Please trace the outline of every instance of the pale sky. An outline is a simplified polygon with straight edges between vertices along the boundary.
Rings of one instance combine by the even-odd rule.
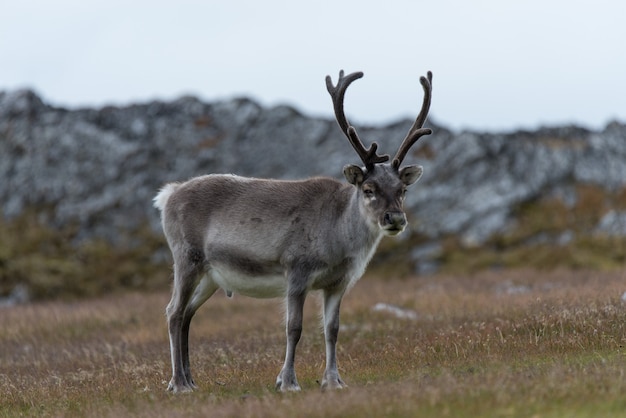
[[[365,77],[352,85],[346,95],[346,113],[355,125],[387,123],[417,115],[423,95],[418,78],[429,70],[434,72],[431,118],[449,128],[498,131],[573,123],[599,130],[610,120],[626,121],[626,2],[617,0],[434,1],[408,0],[287,1],[275,0],[170,1],[0,0],[0,91],[31,87],[48,103],[65,107],[123,105],[156,99],[171,100],[188,93],[208,102],[246,95],[266,106],[288,104],[311,116],[332,117],[332,107],[323,78],[329,73],[335,81],[340,69],[365,72]]]

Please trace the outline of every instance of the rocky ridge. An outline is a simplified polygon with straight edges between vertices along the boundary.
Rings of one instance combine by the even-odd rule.
[[[159,187],[166,182],[208,173],[234,173],[246,176],[281,178],[301,178],[320,174],[340,178],[343,164],[359,162],[355,153],[341,134],[334,120],[308,117],[289,106],[266,108],[248,99],[235,99],[207,104],[193,97],[184,97],[172,102],[153,102],[120,107],[70,110],[49,106],[30,90],[0,92],[0,212],[5,219],[12,219],[28,208],[48,208],[42,221],[58,229],[72,222],[78,229],[78,240],[100,237],[112,242],[119,241],[120,231],[131,231],[144,223],[160,235],[158,215],[151,201]],[[505,133],[453,132],[433,123],[434,135],[421,138],[404,162],[423,165],[426,173],[406,198],[412,235],[420,237],[412,253],[417,265],[437,255],[443,238],[455,235],[463,246],[476,247],[516,228],[520,207],[545,199],[556,199],[566,208],[574,208],[579,201],[581,184],[596,188],[609,196],[621,196],[626,188],[626,124],[613,122],[599,132],[571,126]],[[356,127],[365,142],[377,141],[383,153],[394,153],[412,121],[402,120],[386,126]],[[626,208],[605,202],[597,207],[597,223],[583,233],[626,236]],[[565,241],[581,231],[562,231],[553,239]]]

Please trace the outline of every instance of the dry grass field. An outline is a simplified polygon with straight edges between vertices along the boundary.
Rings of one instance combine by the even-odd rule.
[[[284,345],[281,302],[277,300],[255,300],[236,295],[232,300],[218,293],[198,311],[191,328],[191,362],[200,389],[191,394],[173,395],[165,391],[170,375],[169,354],[164,309],[169,297],[166,292],[115,294],[102,298],[71,302],[44,302],[0,309],[0,417],[32,416],[157,417],[195,416],[226,417],[364,417],[440,417],[597,417],[626,416],[626,302],[621,300],[626,288],[626,272],[502,270],[470,275],[447,275],[387,280],[370,276],[362,279],[344,300],[338,353],[342,375],[350,387],[344,391],[321,393],[317,382],[324,369],[324,350],[315,296],[307,301],[304,331],[295,363],[303,392],[284,394],[274,392],[273,384],[282,364]],[[379,302],[395,306],[410,314],[402,318],[387,310],[373,309]]]

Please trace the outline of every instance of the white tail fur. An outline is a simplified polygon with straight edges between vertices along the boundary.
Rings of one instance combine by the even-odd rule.
[[[154,197],[153,202],[154,207],[162,211],[165,207],[168,200],[172,193],[179,187],[179,183],[169,183],[162,187],[156,196]]]

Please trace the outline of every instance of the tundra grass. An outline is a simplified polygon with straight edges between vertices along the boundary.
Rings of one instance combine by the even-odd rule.
[[[72,303],[46,302],[0,309],[0,417],[29,416],[108,416],[169,417],[173,416],[346,417],[380,416],[399,417],[441,416],[464,417],[563,417],[626,416],[626,306],[621,298],[626,290],[625,272],[556,271],[552,273],[516,270],[465,275],[385,280],[377,277],[366,277],[344,298],[338,352],[340,371],[349,388],[338,392],[320,392],[318,381],[324,370],[324,349],[315,296],[307,300],[303,336],[297,349],[296,368],[303,392],[283,394],[274,392],[273,384],[283,362],[285,341],[281,301],[215,295],[199,310],[192,323],[190,347],[192,370],[199,389],[192,394],[174,395],[165,391],[170,375],[169,352],[164,312],[169,296],[166,292],[120,294]],[[413,319],[398,318],[389,312],[372,310],[377,303],[386,303],[414,313]]]

